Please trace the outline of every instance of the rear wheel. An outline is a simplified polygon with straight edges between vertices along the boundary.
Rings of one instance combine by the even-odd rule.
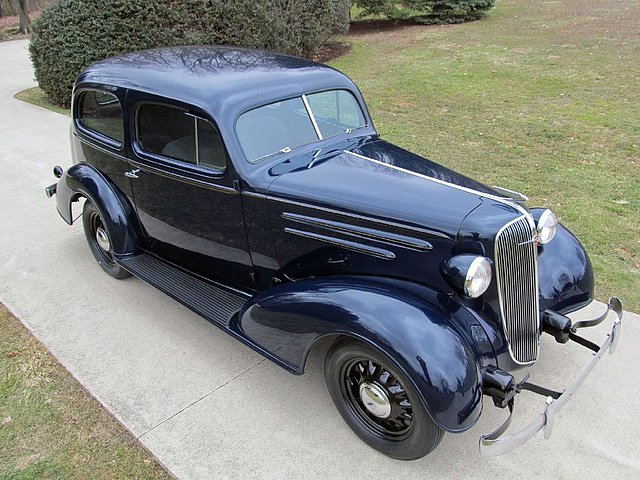
[[[395,364],[380,352],[362,343],[350,340],[340,342],[331,348],[325,360],[325,376],[329,392],[340,414],[353,431],[364,441],[373,448],[390,457],[403,460],[411,460],[420,458],[431,452],[439,445],[444,433],[431,419],[416,392],[406,377]]]
[[[83,206],[83,222],[84,232],[90,249],[94,257],[103,270],[111,276],[117,279],[123,279],[132,275],[116,263],[114,259],[111,242],[107,229],[99,212],[93,203],[88,199]]]

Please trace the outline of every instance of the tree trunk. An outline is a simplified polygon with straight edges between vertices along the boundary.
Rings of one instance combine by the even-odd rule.
[[[29,33],[30,27],[30,21],[27,9],[26,0],[14,0],[15,5],[18,12],[19,18],[19,33],[24,34]]]

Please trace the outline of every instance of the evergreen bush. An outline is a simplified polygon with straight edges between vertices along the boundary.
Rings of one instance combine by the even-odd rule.
[[[381,15],[390,19],[397,20],[412,19],[421,23],[433,24],[460,23],[465,21],[476,20],[484,17],[495,4],[495,0],[353,0],[351,3],[363,9],[360,16]]]
[[[59,0],[49,4],[32,26],[30,52],[36,76],[40,86],[54,103],[68,106],[73,83],[79,73],[91,63],[110,56],[143,49],[172,45],[201,44],[222,44],[262,49],[297,55],[309,54],[325,42],[332,33],[343,32],[348,28],[348,17],[344,13],[345,4],[343,0],[212,0]]]

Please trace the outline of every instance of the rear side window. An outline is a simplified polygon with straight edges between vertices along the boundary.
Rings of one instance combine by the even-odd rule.
[[[192,115],[180,109],[164,105],[152,104],[144,104],[138,108],[136,124],[138,145],[146,152],[167,157],[184,162],[222,171],[226,168],[226,153],[219,132],[212,123],[206,120]]]
[[[81,125],[90,130],[98,133],[116,141],[122,146],[124,139],[123,115],[121,106],[117,97],[112,94],[100,91],[86,91],[81,94],[78,112],[78,121]]]

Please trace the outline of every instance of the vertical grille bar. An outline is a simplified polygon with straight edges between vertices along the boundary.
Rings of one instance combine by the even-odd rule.
[[[536,234],[535,230],[524,215],[508,223],[497,233],[495,245],[495,268],[502,323],[512,358],[518,363],[525,364],[535,361],[538,355],[539,339],[539,309],[538,286],[537,247],[533,240]]]

